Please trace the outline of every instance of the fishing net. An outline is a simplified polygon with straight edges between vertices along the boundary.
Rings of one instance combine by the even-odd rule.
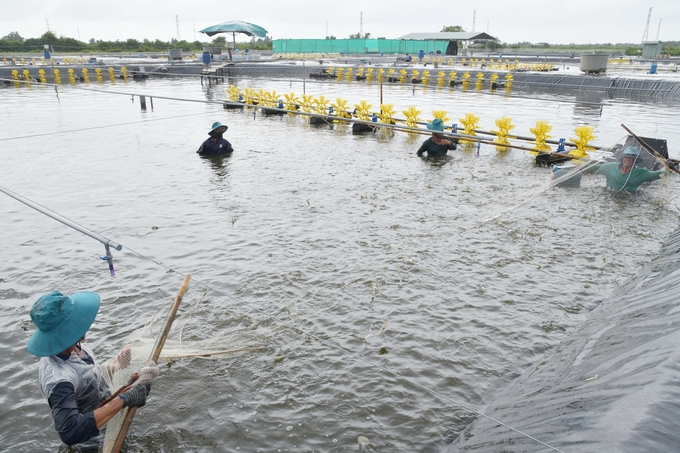
[[[165,387],[181,387],[172,385],[172,371],[167,369],[175,361],[186,359],[197,359],[217,360],[223,357],[243,354],[263,349],[269,335],[266,328],[236,327],[229,329],[221,329],[219,335],[212,333],[209,338],[205,338],[204,315],[196,316],[196,307],[207,292],[192,306],[185,302],[187,308],[180,307],[168,334],[157,362],[163,376],[164,383],[171,383]],[[124,342],[125,346],[117,356],[102,365],[104,376],[113,394],[127,386],[133,373],[140,373],[140,380],[157,341],[164,329],[167,321],[166,308],[158,311],[144,327],[132,333]],[[125,423],[130,408],[124,408],[106,424],[104,438],[98,451],[107,453],[113,451],[117,439]]]
[[[549,163],[551,167],[551,181],[546,188],[545,184],[525,192],[526,197],[523,201],[486,219],[483,223],[494,221],[541,196],[552,188],[578,188],[582,186],[605,187],[612,192],[629,194],[657,179],[662,179],[654,202],[661,207],[673,200],[670,183],[670,171],[677,171],[678,161],[669,159],[666,140],[629,136],[623,138],[611,147],[601,148],[595,152],[591,152],[581,159],[569,154],[552,153],[536,156],[548,158],[540,162],[545,165]],[[631,171],[621,170],[624,166],[624,156],[634,151],[635,152]],[[607,181],[601,181],[603,175]],[[648,172],[657,172],[660,174],[652,174]]]
[[[650,138],[627,136],[622,142],[616,144],[610,148],[600,150],[597,154],[583,160],[572,160],[570,164],[563,165],[557,164],[552,167],[553,187],[580,187],[582,175],[605,176],[607,188],[612,191],[630,193],[634,192],[641,186],[649,182],[658,179],[662,180],[657,197],[662,201],[670,196],[670,168],[677,165],[668,160],[668,153],[666,141]]]

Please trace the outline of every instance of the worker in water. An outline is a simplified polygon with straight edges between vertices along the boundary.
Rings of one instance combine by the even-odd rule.
[[[105,404],[100,404],[112,395],[100,367],[91,350],[81,344],[96,316],[100,305],[100,296],[93,292],[77,292],[70,296],[54,291],[40,297],[31,309],[30,316],[37,329],[28,342],[27,348],[30,353],[41,358],[39,365],[39,382],[42,393],[50,406],[55,427],[62,441],[69,445],[75,445],[79,451],[96,450],[102,437],[99,430],[118,412],[125,407],[141,407],[145,405],[150,389],[149,381],[158,374],[158,368],[151,361],[148,368],[152,369],[153,377],[146,376],[128,384],[133,386]],[[110,371],[129,366],[131,356],[130,347],[126,346],[108,366]]]
[[[455,150],[456,146],[457,140],[444,138],[442,132],[445,128],[443,121],[437,117],[436,119],[426,125],[427,128],[433,131],[431,137],[424,141],[419,149],[418,148],[417,155],[421,158],[426,151],[428,157],[443,157],[447,155],[448,150]]]
[[[197,152],[200,156],[214,156],[218,155],[229,154],[233,152],[233,148],[229,141],[223,138],[223,135],[229,127],[218,122],[214,122],[209,133],[208,133],[210,137],[202,143]]]
[[[407,53],[405,53],[405,55],[403,59],[404,62],[408,62],[407,63],[412,61],[412,56]]]
[[[601,174],[606,176],[607,188],[611,190],[624,191],[631,193],[636,191],[639,186],[644,182],[659,179],[666,170],[654,171],[641,167],[634,166],[640,155],[639,149],[634,146],[628,146],[623,150],[621,163],[617,162],[610,162],[586,166],[583,171],[584,173]]]

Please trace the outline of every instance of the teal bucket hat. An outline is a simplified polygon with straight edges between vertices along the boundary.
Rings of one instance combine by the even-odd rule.
[[[28,352],[39,357],[45,357],[57,354],[64,351],[78,342],[86,333],[94,321],[100,305],[100,298],[98,294],[93,292],[81,292],[75,293],[69,297],[56,290],[40,297],[33,306],[30,313],[30,317],[38,329],[29,340],[27,346]]]
[[[436,118],[431,122],[426,124],[427,129],[429,129],[435,131],[443,131],[445,130],[445,126],[443,122],[440,118]]]
[[[214,122],[212,125],[210,132],[214,132],[217,129],[223,127],[225,131],[228,129],[228,126],[221,124],[223,123],[218,122]]]
[[[625,156],[633,156],[637,157],[639,155],[639,151],[636,147],[632,146],[629,146],[624,149],[623,154]]]

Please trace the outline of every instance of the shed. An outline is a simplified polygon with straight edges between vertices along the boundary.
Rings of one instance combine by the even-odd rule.
[[[462,42],[462,46],[464,50],[467,50],[471,42],[480,41],[496,41],[497,39],[483,32],[439,32],[435,33],[411,33],[400,37],[397,39],[404,40],[439,41],[448,41],[449,43],[446,50],[446,55],[458,55],[458,41]]]
[[[643,47],[642,54],[643,57],[651,58],[655,58],[660,56],[662,51],[663,43],[660,41],[648,41],[642,43]]]

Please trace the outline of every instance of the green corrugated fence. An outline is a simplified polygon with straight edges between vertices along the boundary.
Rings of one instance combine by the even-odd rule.
[[[402,40],[388,39],[280,39],[273,41],[273,52],[278,53],[328,53],[351,54],[381,53],[386,54],[417,54],[419,50],[423,50],[426,54],[431,52],[435,53],[439,51],[444,55],[449,41]]]

